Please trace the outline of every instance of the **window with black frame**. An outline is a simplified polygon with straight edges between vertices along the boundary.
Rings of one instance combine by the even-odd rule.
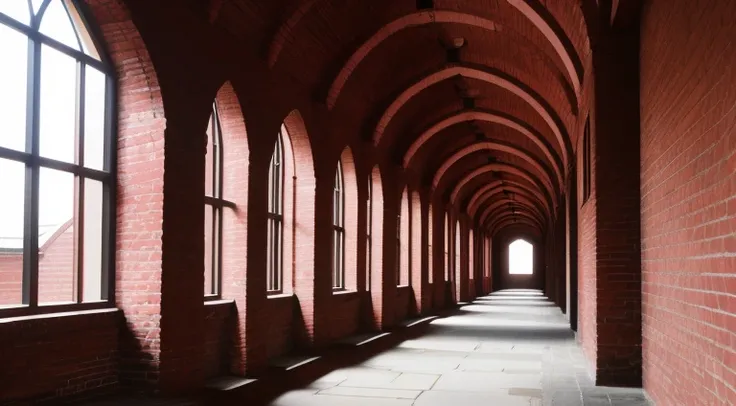
[[[226,207],[234,208],[235,204],[223,198],[224,167],[223,162],[223,139],[222,128],[216,102],[214,101],[207,131],[208,140],[206,152],[205,181],[205,265],[204,270],[205,274],[204,295],[209,298],[216,298],[220,296],[222,267],[223,221],[223,212]]]
[[[115,137],[113,126],[116,118],[114,68],[93,38],[83,16],[71,0],[4,1],[0,2],[0,154],[0,238],[0,281],[3,287],[0,297],[0,311],[4,315],[48,312],[75,307],[104,306],[113,294],[114,243]]]
[[[344,181],[342,163],[338,160],[335,178],[333,196],[333,257],[332,261],[333,277],[333,289],[345,289],[345,267],[344,254],[345,244],[344,211],[345,200],[344,191]]]
[[[270,163],[268,178],[269,185],[268,196],[267,253],[267,291],[271,294],[281,293],[283,290],[283,243],[284,215],[283,211],[284,165],[283,133],[279,131]]]

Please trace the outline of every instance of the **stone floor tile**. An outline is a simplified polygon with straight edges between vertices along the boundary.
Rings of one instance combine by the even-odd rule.
[[[641,389],[596,387],[589,373],[589,365],[569,328],[564,315],[539,292],[524,290],[495,292],[463,307],[461,314],[435,320],[427,325],[425,335],[404,342],[393,348],[376,355],[356,366],[335,370],[302,389],[285,394],[271,404],[277,406],[352,406],[361,405],[382,406],[405,405],[426,406],[520,405],[529,406],[631,406],[648,405]]]
[[[333,395],[353,397],[389,398],[392,399],[414,399],[422,392],[419,390],[410,390],[394,389],[374,388],[338,386],[317,392],[317,396],[328,396]]]
[[[496,406],[529,406],[532,400],[528,397],[513,396],[496,391],[496,392],[479,393],[448,391],[437,391],[433,390],[424,392],[415,400],[414,406],[487,406],[491,405]]]

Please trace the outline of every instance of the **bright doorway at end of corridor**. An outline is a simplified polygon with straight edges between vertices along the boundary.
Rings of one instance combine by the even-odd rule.
[[[518,239],[509,244],[509,273],[513,275],[529,275],[533,274],[533,266],[534,248],[532,244],[522,239]]]

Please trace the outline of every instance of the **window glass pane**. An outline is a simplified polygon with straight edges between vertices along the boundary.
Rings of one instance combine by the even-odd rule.
[[[214,196],[214,140],[213,117],[211,114],[207,132],[208,137],[207,141],[205,167],[205,194],[208,196]]]
[[[205,229],[204,242],[205,246],[204,271],[204,295],[214,294],[213,285],[213,258],[214,252],[213,248],[214,238],[214,223],[213,206],[205,205],[204,211],[205,217]]]
[[[39,31],[44,34],[76,50],[80,50],[78,41],[75,29],[61,0],[52,0],[43,14]]]
[[[283,289],[283,234],[283,224],[280,220],[277,224],[277,231],[278,229],[277,238],[277,248],[278,246],[277,255],[277,272],[276,276],[277,286],[279,289]]]
[[[39,185],[39,234],[38,238],[39,252],[39,269],[38,274],[39,280],[38,299],[39,303],[60,303],[71,302],[75,301],[74,252],[75,232],[73,223],[74,217],[75,179],[73,174],[41,167]]]
[[[84,165],[89,168],[100,170],[104,169],[104,152],[105,108],[105,88],[106,78],[103,73],[91,67],[87,66],[85,70],[86,81],[85,84],[85,116]]]
[[[84,52],[95,59],[100,60],[100,56],[96,46],[84,24],[83,20],[79,12],[74,6],[72,0],[64,0],[64,4],[71,20],[75,28],[78,37]]]
[[[77,64],[76,60],[49,47],[42,45],[41,67],[40,112],[40,152],[42,156],[66,162],[74,163],[75,155],[75,139],[77,76]]]
[[[4,195],[0,202],[0,307],[21,304],[22,298],[23,248],[25,164],[8,160],[0,159],[0,189]]]
[[[83,301],[97,301],[102,299],[102,252],[103,248],[102,244],[103,238],[102,230],[103,206],[103,186],[101,182],[85,178],[84,201],[83,213],[84,217],[83,252],[83,295],[82,297]]]
[[[10,17],[24,24],[28,25],[30,20],[29,8],[26,0],[2,0],[0,3],[0,13],[6,14]],[[2,42],[0,39],[0,45]]]
[[[269,189],[268,194],[268,213],[275,213],[275,180],[274,182],[275,170],[274,164],[275,156],[275,151],[272,155],[270,165],[269,167],[268,180]]]
[[[273,233],[274,223],[273,219],[268,219],[267,228],[267,290],[274,290],[274,264],[273,259],[274,261]]]
[[[17,150],[25,150],[26,115],[27,69],[28,37],[10,28],[0,24],[0,54],[2,58],[0,66],[0,146]],[[6,3],[19,3],[16,1],[0,0],[0,12]]]
[[[333,287],[338,287],[338,278],[337,276],[338,272],[337,261],[338,243],[337,238],[338,240],[337,231],[333,229],[333,238],[332,245],[333,249],[332,262],[333,278],[332,276],[333,283]]]

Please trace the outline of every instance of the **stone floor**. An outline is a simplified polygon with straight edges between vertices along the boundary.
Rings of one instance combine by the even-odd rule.
[[[272,402],[272,406],[388,405],[441,406],[506,405],[625,405],[649,405],[641,390],[600,387],[595,387],[585,368],[585,360],[561,311],[537,291],[523,290],[505,290],[476,300],[460,309],[455,315],[432,321],[426,334],[417,339],[408,340],[389,350],[376,355],[361,364],[333,371],[303,388],[285,393]]]

